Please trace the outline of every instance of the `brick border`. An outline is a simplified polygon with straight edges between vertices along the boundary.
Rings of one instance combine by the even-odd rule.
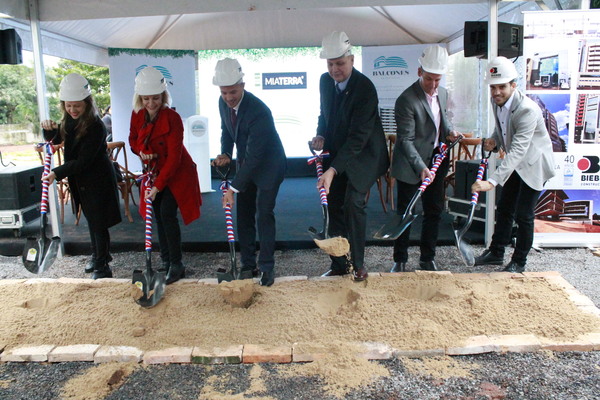
[[[0,342],[0,362],[61,362],[84,361],[97,363],[114,362],[142,362],[147,365],[154,364],[186,363],[201,364],[280,363],[292,363],[310,362],[327,357],[327,347],[321,344],[307,343],[296,343],[289,345],[273,346],[257,344],[241,344],[224,347],[175,347],[146,351],[131,346],[105,346],[94,344],[78,344],[66,346],[44,345],[24,345],[4,351],[6,346]],[[557,342],[531,334],[517,335],[479,335],[468,338],[459,346],[449,346],[445,348],[425,349],[395,349],[383,343],[361,342],[349,347],[356,357],[372,360],[383,360],[395,357],[406,357],[411,358],[481,354],[485,353],[534,352],[543,350],[558,351],[600,351],[600,332],[589,332],[570,342]],[[600,317],[600,310],[591,300],[576,289],[556,271],[540,272],[526,272],[522,274],[493,273],[453,274],[448,271],[428,272],[416,271],[420,275],[428,274],[451,275],[457,279],[483,278],[496,279],[514,279],[537,278],[542,279],[561,288],[568,297],[580,311]],[[14,284],[65,283],[92,283],[87,279],[56,278],[29,279],[0,280],[0,286]],[[301,281],[351,279],[347,277],[319,277],[294,276],[275,279],[277,285],[288,282]],[[218,280],[209,278],[197,280],[187,279],[181,284],[197,283],[207,285],[216,285]],[[374,273],[369,277],[377,279],[397,277],[407,273]],[[130,281],[121,279],[105,279],[104,282],[117,282]]]

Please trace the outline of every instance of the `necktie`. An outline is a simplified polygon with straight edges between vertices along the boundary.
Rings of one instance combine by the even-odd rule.
[[[232,127],[235,129],[237,122],[237,114],[235,109],[234,108],[230,108],[231,115],[231,119]]]

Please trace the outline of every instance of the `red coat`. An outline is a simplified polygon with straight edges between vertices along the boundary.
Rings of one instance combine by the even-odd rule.
[[[185,225],[200,217],[200,208],[202,201],[196,165],[183,145],[183,126],[181,118],[177,112],[167,107],[159,111],[158,116],[154,123],[146,123],[146,110],[142,109],[138,112],[132,112],[130,127],[129,143],[133,152],[138,155],[140,151],[146,154],[157,154],[157,158],[151,161],[156,163],[154,168],[155,178],[154,185],[160,192],[167,186],[176,200]],[[140,201],[140,214],[144,217],[145,209],[145,203]]]

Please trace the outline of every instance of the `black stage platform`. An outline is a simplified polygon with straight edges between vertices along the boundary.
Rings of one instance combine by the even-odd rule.
[[[315,187],[316,177],[288,177],[282,184],[278,198],[276,210],[277,230],[277,250],[312,248],[316,247],[307,232],[308,226],[313,226],[320,230],[322,222],[318,193]],[[212,188],[216,191],[209,193],[203,193],[203,204],[200,218],[187,226],[182,225],[182,238],[184,251],[199,252],[228,252],[224,211],[221,207],[219,185],[219,180],[212,180]],[[144,225],[135,205],[129,204],[135,222],[131,223],[123,215],[123,222],[111,229],[112,252],[133,251],[143,251]],[[89,254],[89,235],[85,218],[82,217],[79,226],[74,225],[74,216],[71,212],[71,206],[67,205],[64,225],[62,227],[62,239],[65,245],[65,253],[73,255]],[[392,241],[373,240],[372,236],[387,220],[394,211],[388,210],[387,214],[383,211],[376,185],[372,188],[367,208],[368,221],[367,232],[367,245],[392,246]],[[15,237],[11,229],[0,229],[0,254],[6,256],[21,255],[27,235],[37,236],[39,232],[39,218],[22,229],[20,237]],[[440,229],[438,245],[454,245],[454,239],[452,225],[453,217],[445,213]],[[473,225],[467,238],[471,243],[482,244],[484,240],[482,230]],[[413,224],[411,232],[411,245],[418,245],[421,224],[420,217]]]

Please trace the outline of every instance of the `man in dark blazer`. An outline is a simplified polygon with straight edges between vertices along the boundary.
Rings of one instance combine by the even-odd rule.
[[[330,236],[343,236],[349,239],[351,260],[355,280],[364,280],[369,276],[364,265],[364,257],[366,233],[366,195],[378,177],[384,174],[390,164],[386,149],[386,141],[379,114],[377,93],[373,84],[368,78],[353,67],[354,59],[348,37],[344,32],[334,32],[324,37],[320,57],[327,60],[328,73],[322,75],[320,81],[320,114],[318,119],[317,136],[312,139],[311,146],[316,150],[329,151],[330,157],[323,159],[326,170],[317,183],[318,187],[324,186],[328,194],[328,203],[330,219]],[[343,275],[348,273],[349,266],[345,257],[332,257],[331,268],[323,276]]]
[[[429,169],[434,156],[439,150],[439,144],[445,141],[447,136],[459,137],[453,130],[447,115],[448,92],[439,85],[443,75],[447,69],[448,54],[445,48],[435,45],[425,49],[419,60],[418,79],[399,96],[395,105],[395,116],[397,127],[397,138],[393,156],[391,175],[397,179],[398,197],[397,212],[402,215],[425,177],[434,178]],[[434,260],[440,220],[444,204],[444,188],[443,179],[448,172],[449,162],[447,157],[440,166],[433,181],[421,196],[424,212],[420,245],[420,256],[419,269],[436,270],[436,265]],[[407,265],[410,230],[410,225],[394,243],[394,265],[390,272],[404,272]]]
[[[271,286],[274,281],[274,259],[276,228],[274,210],[279,187],[283,180],[286,167],[286,156],[270,110],[263,102],[251,93],[244,90],[243,74],[239,63],[236,59],[225,58],[217,63],[213,83],[220,87],[219,110],[222,122],[221,153],[212,163],[216,166],[226,166],[231,162],[234,143],[237,150],[237,171],[228,191],[223,198],[223,207],[227,203],[234,204],[234,192],[237,193],[238,204],[237,211],[237,224],[242,263],[241,276],[251,276],[256,267],[256,235],[257,227],[260,244],[258,264],[261,274],[260,285]]]

